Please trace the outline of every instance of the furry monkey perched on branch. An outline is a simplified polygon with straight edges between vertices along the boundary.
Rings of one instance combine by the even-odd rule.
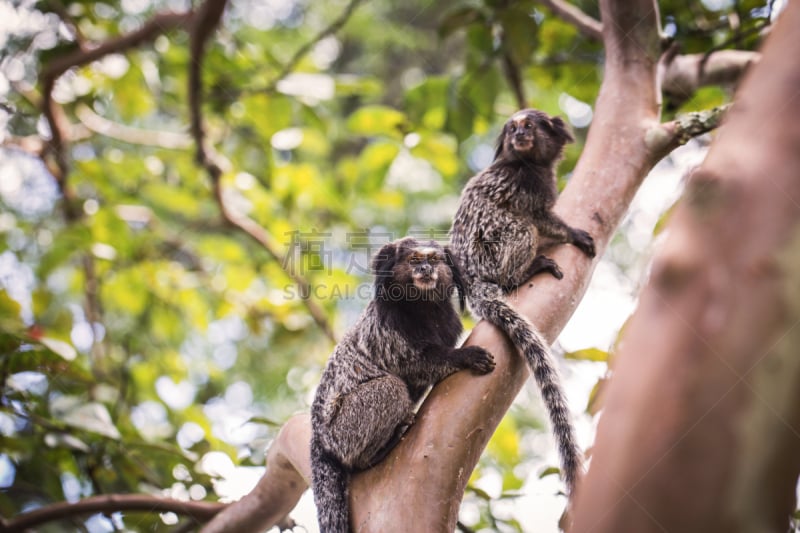
[[[587,232],[571,227],[551,211],[557,197],[555,166],[562,156],[564,144],[574,141],[563,120],[532,108],[516,112],[506,123],[498,139],[494,162],[485,170],[470,180],[464,189],[451,231],[452,248],[462,268],[469,301],[475,315],[487,320],[504,331],[525,358],[536,380],[549,413],[561,457],[563,475],[571,493],[581,469],[581,454],[576,442],[567,404],[548,346],[530,322],[513,310],[505,301],[505,295],[539,272],[547,271],[559,279],[564,276],[555,261],[537,252],[544,238],[555,243],[571,243],[591,258],[596,254],[593,239]]]
[[[494,369],[494,358],[481,347],[453,348],[463,329],[461,321],[451,302],[452,292],[457,289],[463,310],[465,294],[461,274],[449,250],[433,242],[421,243],[412,238],[405,238],[385,245],[376,255],[372,264],[375,275],[375,296],[361,316],[336,347],[324,371],[311,410],[312,429],[311,448],[312,485],[322,533],[346,533],[350,531],[348,489],[351,473],[369,468],[381,461],[398,442],[414,419],[413,407],[430,386],[461,369],[469,369],[478,374],[486,374]]]

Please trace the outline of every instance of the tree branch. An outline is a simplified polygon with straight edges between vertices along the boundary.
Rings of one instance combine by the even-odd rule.
[[[191,137],[183,133],[163,131],[146,130],[129,126],[111,121],[99,115],[86,105],[78,105],[75,111],[76,116],[85,127],[95,133],[132,144],[179,150],[191,147],[193,141]]]
[[[599,41],[602,40],[602,23],[585,13],[579,8],[571,4],[564,0],[539,0],[539,3],[545,6],[554,14],[563,20],[575,26],[581,34],[593,40]]]
[[[168,12],[155,15],[139,29],[117,38],[106,41],[95,47],[87,50],[79,50],[55,59],[45,67],[40,76],[42,90],[41,107],[51,131],[51,138],[43,148],[42,157],[46,162],[49,156],[53,157],[56,165],[48,165],[58,183],[64,197],[68,199],[72,196],[66,188],[66,179],[69,169],[65,143],[69,138],[67,134],[69,124],[60,106],[53,100],[52,95],[56,80],[70,68],[85,65],[109,54],[121,52],[153,40],[158,36],[174,28],[186,26],[192,18],[193,12],[179,13]]]
[[[701,87],[716,85],[729,86],[735,86],[749,67],[758,62],[760,54],[756,52],[737,50],[722,50],[707,54],[698,54],[676,55],[665,60],[662,86],[662,90],[670,99],[673,105],[678,106],[689,98]]]
[[[759,56],[757,52],[738,50],[725,50],[717,49],[701,54],[693,54],[679,55],[676,46],[664,54],[661,89],[670,99],[673,105],[678,106],[689,98],[701,87],[716,85],[735,85],[749,66],[758,61]],[[539,0],[545,6],[557,16],[576,27],[580,33],[589,38],[598,41],[602,40],[602,23],[586,14],[577,7],[563,0]]]
[[[518,109],[522,109],[527,108],[527,100],[525,96],[523,81],[519,66],[515,62],[510,53],[507,50],[502,53],[502,64],[504,68],[504,72],[508,81],[510,87],[515,97]]]
[[[278,83],[295,69],[299,63],[311,50],[314,46],[323,39],[338,32],[347,22],[363,0],[350,0],[346,7],[340,15],[326,27],[315,36],[299,48],[267,87],[258,92],[270,93],[274,92]]]
[[[659,157],[664,157],[676,148],[684,144],[693,138],[718,128],[733,104],[726,104],[708,110],[688,113],[680,116],[674,120],[655,127],[650,130],[646,138],[647,148]]]
[[[227,504],[212,502],[201,502],[185,501],[140,494],[132,495],[108,495],[91,497],[73,503],[61,502],[48,505],[2,521],[3,530],[8,532],[17,531],[24,531],[43,524],[80,515],[100,513],[108,514],[120,511],[163,512],[172,512],[192,518],[195,522],[202,523],[207,522],[224,508]]]
[[[221,19],[227,0],[207,0],[198,11],[191,32],[189,78],[189,90],[191,133],[195,143],[196,151],[195,160],[209,175],[215,197],[223,217],[227,222],[259,243],[272,259],[282,265],[286,264],[283,256],[267,231],[254,220],[232,209],[227,203],[222,185],[223,166],[227,166],[227,161],[223,161],[207,143],[202,116],[202,68],[206,43]],[[303,303],[314,321],[332,342],[336,342],[336,337],[324,311],[317,303],[310,299],[309,283],[302,275],[284,268],[285,273],[301,288],[301,294],[309,296],[302,299]]]

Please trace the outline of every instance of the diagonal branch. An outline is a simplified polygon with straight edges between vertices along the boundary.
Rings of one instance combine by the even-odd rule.
[[[506,50],[502,55],[502,66],[510,87],[515,97],[518,109],[523,109],[527,107],[527,100],[525,94],[521,70],[510,53]]]
[[[67,186],[67,177],[69,173],[69,163],[67,153],[67,143],[73,138],[72,134],[73,128],[69,122],[61,106],[54,101],[52,94],[56,82],[61,75],[71,68],[84,65],[101,58],[108,54],[120,52],[152,40],[168,30],[185,25],[192,18],[192,13],[175,13],[169,12],[156,15],[139,29],[115,39],[108,40],[97,46],[88,50],[80,49],[55,59],[44,68],[40,75],[41,97],[40,105],[50,130],[50,139],[41,145],[40,156],[54,178],[65,201],[64,207],[67,220],[76,220],[81,214],[74,205],[72,191]]]
[[[278,83],[295,69],[299,63],[311,50],[316,44],[325,38],[338,32],[348,21],[357,8],[363,0],[350,0],[348,4],[340,15],[326,27],[315,36],[298,49],[266,88],[259,90],[258,92],[270,93],[275,91]]]
[[[41,107],[50,128],[50,140],[43,147],[42,158],[46,160],[51,155],[55,162],[55,166],[49,165],[66,199],[70,197],[66,188],[66,179],[69,169],[65,143],[69,138],[68,134],[69,124],[62,109],[52,98],[52,92],[58,78],[69,69],[88,64],[109,54],[121,52],[153,40],[160,35],[175,28],[184,27],[191,21],[194,14],[190,11],[183,13],[168,12],[155,15],[139,29],[114,39],[106,41],[94,48],[86,50],[77,50],[56,59],[47,65],[41,73],[40,80],[42,88]]]
[[[161,512],[171,512],[189,517],[196,522],[204,523],[208,521],[224,508],[227,504],[212,502],[200,502],[184,501],[141,494],[132,495],[106,495],[87,498],[73,503],[61,502],[51,504],[0,522],[3,531],[25,531],[43,524],[76,516],[100,513],[109,514],[121,511]]]
[[[575,26],[581,34],[593,40],[602,41],[602,23],[585,13],[579,8],[571,4],[564,0],[539,0],[539,3],[545,6],[558,17],[567,22]]]
[[[761,55],[757,52],[738,50],[720,50],[709,54],[693,54],[677,55],[665,58],[663,75],[662,90],[670,99],[673,105],[677,106],[684,102],[701,87],[716,85],[735,85],[742,77],[749,67],[758,62]]]
[[[664,157],[679,146],[687,143],[690,139],[711,131],[719,126],[733,104],[725,104],[708,110],[697,112],[692,112],[679,116],[675,120],[661,124],[648,131],[645,141],[649,150],[659,158]]]
[[[236,211],[228,205],[221,181],[225,164],[208,143],[205,133],[202,114],[202,66],[207,41],[220,22],[227,0],[207,0],[199,9],[191,32],[189,78],[189,90],[191,134],[196,146],[195,161],[208,172],[211,181],[214,195],[224,219],[234,227],[240,230],[260,244],[272,259],[282,265],[286,264],[283,255],[265,228],[252,219]],[[308,296],[302,300],[312,318],[332,342],[336,342],[336,337],[323,309]],[[285,272],[301,290],[301,294],[310,295],[310,284],[304,277],[284,267]]]
[[[688,99],[701,87],[716,85],[734,85],[740,80],[747,68],[758,61],[760,53],[741,50],[714,49],[702,54],[677,54],[678,48],[672,47],[666,51],[662,58],[661,89],[670,99],[672,104],[677,106]],[[603,26],[601,22],[586,14],[579,8],[563,0],[539,0],[539,3],[545,6],[555,15],[576,27],[581,34],[592,40],[601,41]]]
[[[188,149],[192,144],[192,138],[186,134],[166,131],[141,129],[114,122],[99,115],[86,105],[79,105],[74,112],[83,126],[92,132],[131,144],[169,149]]]

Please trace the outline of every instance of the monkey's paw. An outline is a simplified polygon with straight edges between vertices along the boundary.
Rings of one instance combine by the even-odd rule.
[[[590,258],[594,258],[596,254],[594,241],[591,235],[586,231],[579,229],[572,229],[572,244],[579,248],[582,252]]]
[[[474,372],[480,374],[487,374],[493,371],[495,367],[495,362],[491,353],[481,347],[475,346],[469,346],[461,349],[466,368],[470,369]]]
[[[563,273],[556,262],[552,259],[543,255],[538,255],[533,260],[528,270],[526,278],[530,279],[535,274],[546,271],[551,273],[556,279],[561,280],[563,277]]]

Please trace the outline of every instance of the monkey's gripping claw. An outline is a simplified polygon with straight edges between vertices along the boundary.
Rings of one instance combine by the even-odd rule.
[[[461,353],[465,360],[466,367],[479,374],[487,374],[493,371],[495,367],[494,356],[482,347],[474,346],[469,346],[461,349]]]

